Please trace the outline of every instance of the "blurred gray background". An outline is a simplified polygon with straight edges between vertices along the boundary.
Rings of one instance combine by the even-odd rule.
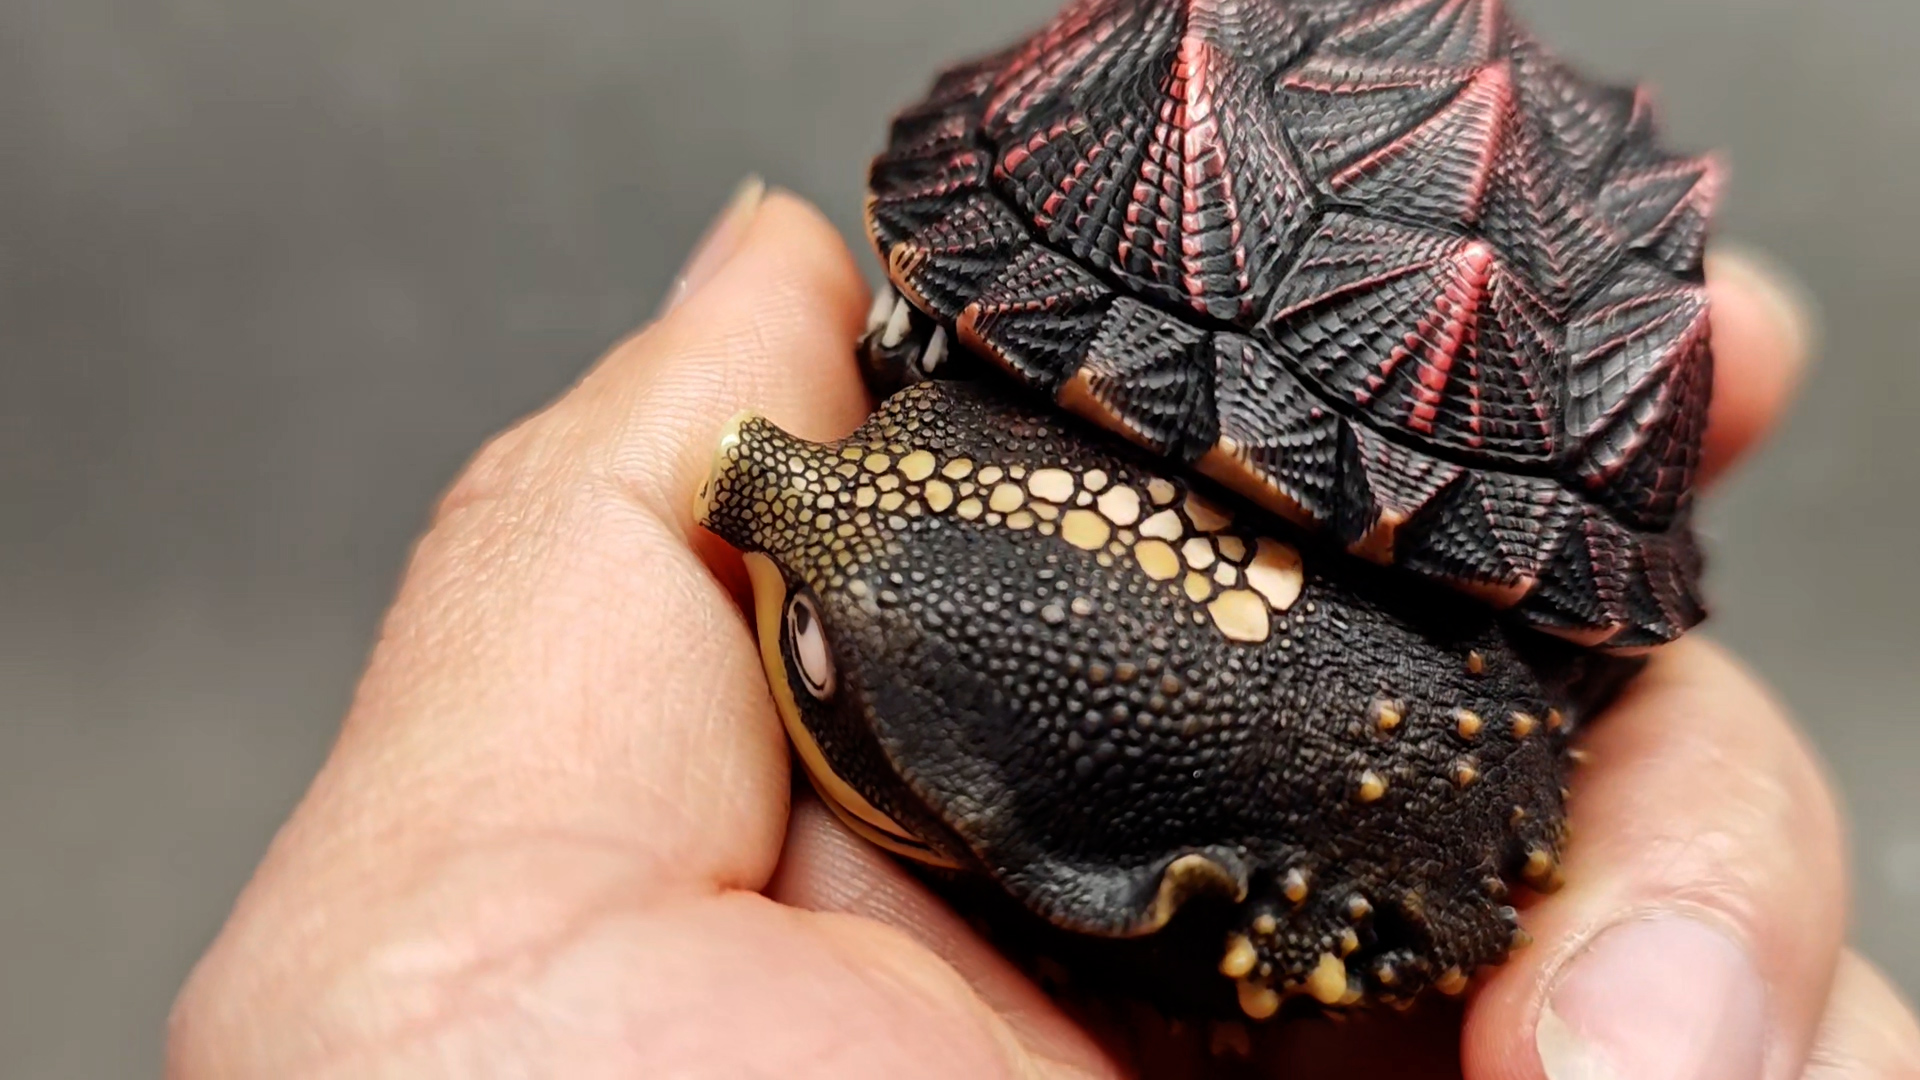
[[[326,750],[404,553],[431,499],[482,438],[555,392],[608,343],[651,313],[683,253],[739,176],[754,170],[816,199],[853,234],[864,167],[891,109],[920,87],[939,60],[994,44],[1046,16],[1052,0],[329,0],[8,0],[0,5],[0,1076],[25,1078],[151,1075],[169,998]],[[1920,726],[1913,532],[1920,519],[1919,367],[1909,358],[1920,265],[1919,3],[1889,0],[1514,0],[1544,34],[1599,71],[1657,82],[1676,141],[1725,147],[1736,171],[1723,234],[1770,250],[1799,269],[1827,312],[1826,357],[1788,430],[1714,505],[1716,632],[1772,678],[1831,761],[1856,823],[1858,942],[1912,992],[1920,983]]]

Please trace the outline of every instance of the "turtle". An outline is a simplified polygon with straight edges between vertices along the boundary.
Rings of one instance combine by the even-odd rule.
[[[1179,1015],[1267,1019],[1291,1004],[1331,1010],[1459,992],[1525,940],[1515,903],[1560,882],[1574,735],[1660,646],[1705,618],[1692,498],[1714,374],[1703,253],[1723,171],[1715,159],[1664,150],[1647,90],[1592,81],[1548,51],[1495,0],[1078,0],[1012,47],[948,70],[897,119],[869,174],[865,224],[887,275],[857,351],[880,407],[846,439],[812,444],[748,413],[728,423],[695,513],[745,556],[763,660],[776,704],[808,777],[848,827],[968,900],[1004,942]]]

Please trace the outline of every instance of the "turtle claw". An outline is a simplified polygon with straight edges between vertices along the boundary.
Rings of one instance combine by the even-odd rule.
[[[1353,890],[1331,887],[1307,898],[1281,887],[1271,902],[1252,901],[1226,938],[1218,973],[1232,980],[1242,1014],[1255,1021],[1274,1016],[1293,998],[1309,999],[1323,1009],[1337,1012],[1362,1003],[1407,1005],[1429,988],[1451,997],[1464,993],[1476,968],[1498,962],[1524,939],[1514,909],[1468,891],[1436,911],[1420,891],[1408,890],[1371,899]]]
[[[871,391],[879,398],[889,397],[900,389],[944,375],[954,357],[948,330],[925,315],[890,286],[882,286],[875,298],[858,351],[863,375]]]

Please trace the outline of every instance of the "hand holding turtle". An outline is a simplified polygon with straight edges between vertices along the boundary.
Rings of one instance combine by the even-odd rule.
[[[808,802],[790,814],[788,752],[740,603],[748,592],[738,558],[694,526],[689,511],[721,422],[749,404],[806,437],[838,436],[857,424],[865,401],[849,348],[867,304],[855,264],[824,220],[793,198],[748,191],[719,223],[663,318],[613,352],[558,401],[491,442],[445,497],[414,557],[334,752],[180,998],[170,1035],[172,1075],[1113,1076],[1135,1067],[1151,1075],[1458,1075],[1479,1079],[1901,1077],[1920,1071],[1920,1031],[1887,983],[1844,947],[1845,863],[1834,798],[1791,723],[1734,661],[1696,639],[1663,649],[1632,691],[1590,729],[1570,814],[1581,838],[1569,851],[1566,888],[1524,910],[1534,944],[1482,978],[1459,1014],[1286,1025],[1257,1032],[1252,1062],[1215,1061],[1201,1036],[1145,1048],[1074,1022],[903,872]],[[1720,380],[1708,437],[1709,470],[1726,469],[1777,415],[1805,358],[1805,324],[1760,274],[1731,259],[1712,265]]]

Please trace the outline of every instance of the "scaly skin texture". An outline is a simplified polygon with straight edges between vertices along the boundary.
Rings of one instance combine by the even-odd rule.
[[[1704,618],[1690,508],[1713,372],[1701,254],[1721,175],[1713,159],[1671,154],[1659,146],[1648,94],[1585,81],[1516,25],[1499,0],[1074,0],[1055,20],[1012,49],[951,70],[898,119],[869,176],[868,227],[895,289],[952,338],[1038,393],[1367,558],[1464,591],[1578,643],[1624,649],[1670,641]]]
[[[1145,455],[1098,432],[975,384],[928,382],[896,394],[854,435],[835,445],[806,444],[755,418],[731,428],[700,502],[702,523],[749,555],[768,675],[815,783],[856,830],[901,853],[988,879],[1080,950],[1138,959],[1113,966],[1173,1013],[1270,1015],[1295,993],[1329,1004],[1406,999],[1430,984],[1457,993],[1477,967],[1502,960],[1517,933],[1506,880],[1553,885],[1563,836],[1563,757],[1587,660],[1575,650],[1516,635],[1482,607],[1314,546],[1266,514],[1228,511]]]

